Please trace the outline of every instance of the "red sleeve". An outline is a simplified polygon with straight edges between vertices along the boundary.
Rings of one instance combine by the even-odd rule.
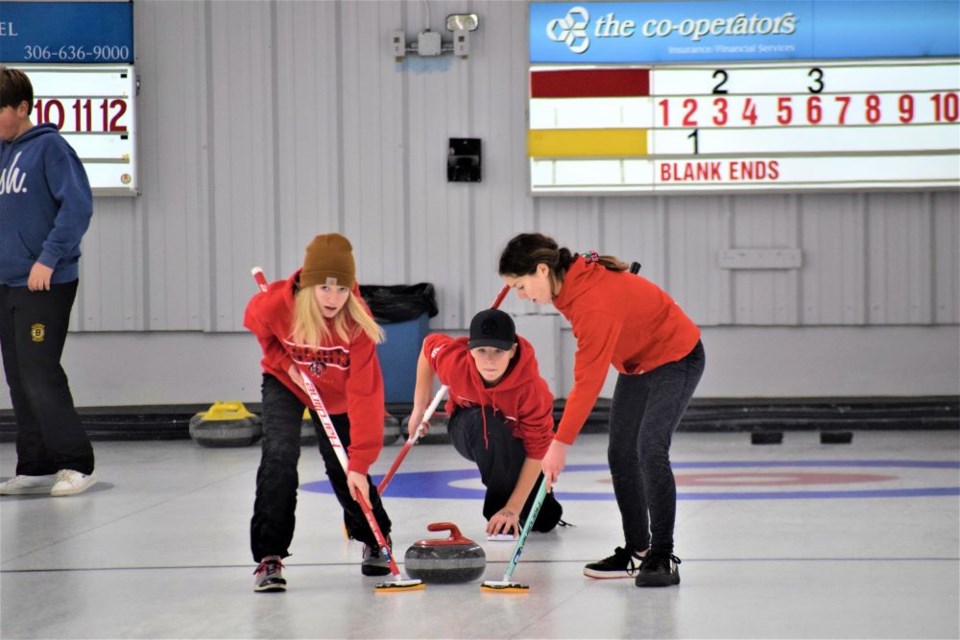
[[[553,396],[543,378],[538,375],[535,379],[528,384],[524,394],[520,399],[521,414],[518,418],[519,432],[528,458],[540,460],[545,454],[553,437]]]
[[[601,312],[590,312],[579,318],[572,328],[577,342],[574,367],[574,385],[568,396],[560,423],[557,430],[556,439],[567,444],[572,444],[578,435],[594,406],[606,379],[615,348],[622,329],[622,320]]]
[[[289,313],[285,301],[287,281],[281,280],[269,284],[268,291],[255,294],[249,301],[245,310],[243,324],[256,338],[261,347],[263,357],[261,361],[264,371],[272,374],[305,401],[309,400],[289,379],[287,372],[293,361],[278,336],[288,331],[286,324],[281,328],[276,326],[277,322],[289,322]]]
[[[374,343],[363,333],[351,344],[350,351],[351,364],[348,378],[346,382],[347,410],[350,423],[349,470],[365,474],[377,459],[383,447],[384,431],[384,389],[382,375]]]
[[[463,373],[456,357],[457,344],[454,338],[442,333],[436,333],[427,335],[423,344],[423,350],[429,364],[434,371],[441,384],[448,387],[447,400],[444,405],[445,412],[451,414],[455,408],[454,398],[461,383]]]

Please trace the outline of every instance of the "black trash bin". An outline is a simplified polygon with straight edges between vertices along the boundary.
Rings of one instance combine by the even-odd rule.
[[[429,318],[438,315],[434,286],[429,282],[410,285],[360,285],[361,296],[386,334],[386,340],[376,348],[383,373],[385,390],[385,403],[410,403],[413,399],[416,380],[416,367],[422,343],[427,334]]]

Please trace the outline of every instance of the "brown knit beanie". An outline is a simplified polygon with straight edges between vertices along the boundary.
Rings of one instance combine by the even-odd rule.
[[[352,288],[355,280],[355,264],[352,252],[352,247],[348,239],[342,235],[335,233],[317,235],[307,247],[300,279],[300,286],[305,287],[315,285],[322,285],[343,286]]]

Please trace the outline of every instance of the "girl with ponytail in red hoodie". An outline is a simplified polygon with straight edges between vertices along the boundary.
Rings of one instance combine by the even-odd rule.
[[[532,490],[540,475],[541,460],[553,437],[553,397],[540,374],[532,345],[525,339],[516,335],[512,318],[501,310],[489,309],[479,313],[471,320],[470,337],[455,338],[442,334],[431,334],[425,338],[418,362],[414,404],[408,425],[419,425],[430,400],[435,377],[450,388],[446,409],[449,415],[448,432],[456,450],[464,457],[476,463],[486,490],[483,512],[487,522],[487,535],[518,533],[531,508],[535,494]],[[542,532],[551,531],[560,520],[563,510],[553,494],[548,493],[532,529]]]
[[[611,365],[619,372],[610,412],[608,457],[616,500],[621,514],[625,543],[611,556],[586,565],[583,574],[595,578],[635,578],[636,586],[668,586],[680,583],[673,537],[676,509],[676,488],[668,454],[672,437],[702,375],[705,361],[699,329],[665,291],[646,279],[627,272],[628,266],[616,258],[591,252],[578,256],[545,235],[525,233],[511,238],[499,259],[499,274],[520,298],[542,304],[552,304],[571,324],[576,343],[574,379],[557,432],[541,462],[548,484],[555,483],[565,465],[567,448],[572,445],[597,400]]]

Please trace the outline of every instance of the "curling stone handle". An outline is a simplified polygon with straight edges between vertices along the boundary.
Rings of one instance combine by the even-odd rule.
[[[450,531],[450,541],[457,541],[465,539],[457,525],[451,522],[439,522],[437,523],[432,523],[427,526],[428,530],[433,532],[442,531]]]

